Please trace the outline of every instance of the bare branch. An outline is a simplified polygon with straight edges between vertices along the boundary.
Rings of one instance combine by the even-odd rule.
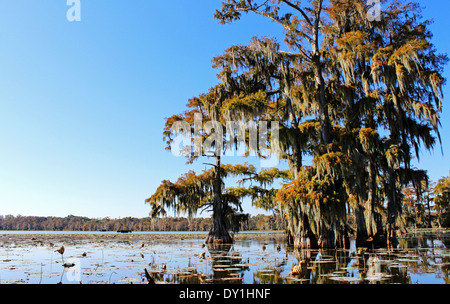
[[[302,14],[302,15],[307,23],[312,27],[313,25],[310,19],[304,11],[298,6],[289,1],[285,0],[281,0],[281,2],[282,2],[293,8]]]
[[[306,39],[311,44],[315,43],[314,42],[314,40],[306,34],[293,28],[286,26],[286,24],[277,18],[267,13],[259,11],[259,10],[252,9],[249,11],[252,11],[257,14],[267,17],[283,26],[286,30],[291,31],[295,31],[296,34]]]
[[[298,49],[301,54],[298,54],[286,51],[279,51],[280,55],[281,54],[292,56],[298,56],[302,55],[307,59],[310,61],[312,61],[312,57],[307,54],[304,50],[297,45],[297,47]]]

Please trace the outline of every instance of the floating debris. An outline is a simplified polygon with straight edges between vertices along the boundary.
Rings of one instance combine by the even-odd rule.
[[[392,263],[388,265],[390,266],[388,267],[393,268],[408,268],[408,266],[403,264]]]
[[[1,281],[0,279],[0,283],[5,284],[24,284],[29,283],[24,279],[2,279]]]
[[[300,262],[299,265],[297,265],[293,266],[291,272],[290,270],[289,275],[300,275],[304,273],[306,271],[307,267],[307,262],[304,260]]]
[[[370,281],[375,281],[388,280],[392,278],[394,276],[386,273],[375,273],[377,274],[372,274],[366,275],[364,279]]]
[[[337,276],[330,276],[329,279],[334,281],[343,282],[358,282],[362,281],[362,279],[357,277],[338,276]]]
[[[292,277],[286,277],[287,280],[295,282],[308,282],[311,280],[309,279],[298,278]]]
[[[239,267],[243,268],[248,267],[251,265],[249,264],[234,264],[230,266],[235,267]]]
[[[75,264],[73,263],[64,263],[62,266],[66,268],[70,268],[75,266]]]
[[[316,260],[311,262],[317,264],[324,263],[335,263],[336,261],[332,259],[327,260],[323,259],[321,260]]]
[[[348,274],[348,271],[336,271],[332,273],[335,275],[344,275]]]

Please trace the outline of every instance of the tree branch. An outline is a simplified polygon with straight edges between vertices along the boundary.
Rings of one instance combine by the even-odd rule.
[[[293,28],[286,26],[286,24],[277,18],[267,13],[265,13],[255,9],[250,9],[250,11],[251,11],[262,16],[267,17],[283,26],[286,30],[290,31],[294,31],[297,35],[299,35],[305,39],[308,40],[309,43],[312,44],[314,43],[314,40],[306,34]],[[249,9],[245,9],[246,12]]]
[[[312,57],[307,54],[304,50],[297,45],[297,47],[299,51],[304,57],[310,61],[312,61]],[[281,54],[292,56],[298,56],[300,55],[295,53],[284,51],[279,51],[280,55]]]
[[[323,1],[324,0],[318,0],[319,3],[316,14],[316,17],[313,29],[314,41],[314,53],[315,57],[319,51],[319,34],[320,16],[322,11]]]
[[[311,21],[305,12],[298,6],[289,1],[285,0],[281,0],[281,2],[282,2],[293,8],[302,14],[302,15],[307,23],[312,27],[313,27],[313,25]]]

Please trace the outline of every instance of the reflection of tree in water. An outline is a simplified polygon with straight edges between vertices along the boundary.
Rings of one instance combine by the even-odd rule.
[[[349,251],[345,250],[321,250],[314,254],[314,260],[312,260],[311,279],[311,283],[316,284],[330,284],[336,281],[330,281],[328,276],[333,273],[337,276],[343,276],[348,272],[344,268],[349,266],[351,260],[349,256]]]
[[[449,284],[450,255],[448,249],[450,244],[449,238],[433,235],[423,236],[401,239],[398,248],[394,249],[354,248],[350,250],[296,250],[288,252],[295,256],[297,264],[293,266],[288,275],[285,267],[278,268],[273,266],[273,271],[260,271],[254,272],[254,283],[269,283],[280,284],[285,283],[330,284],[338,283],[379,284],[390,284],[394,283],[407,284],[415,283],[412,275],[433,275],[437,278],[441,278]]]
[[[338,270],[341,267],[345,267],[349,262],[348,252],[341,250],[314,250],[305,249],[301,250],[296,250],[286,253],[286,257],[282,262],[267,270],[261,270],[254,272],[255,283],[270,283],[274,284],[293,283],[302,283],[325,284],[330,282],[327,278],[328,274]],[[287,275],[281,272],[286,272],[286,268],[289,254],[295,255],[297,261],[297,265],[294,265]]]
[[[227,283],[240,284],[243,280],[243,272],[249,269],[248,264],[248,258],[245,262],[243,258],[238,252],[232,252],[233,244],[207,244],[209,256],[204,252],[197,257],[201,263],[193,264],[190,258],[187,267],[176,269],[153,269],[149,270],[153,279],[157,282],[161,282],[181,284],[221,283]],[[199,270],[206,270],[204,273]]]
[[[248,257],[245,260],[239,252],[233,252],[231,244],[206,244],[211,257],[211,262],[212,278],[204,280],[208,283],[228,283],[239,284],[243,283],[243,279],[244,271],[249,270],[248,262],[249,263]]]
[[[200,284],[206,275],[198,271],[197,267],[192,267],[188,263],[188,267],[184,268],[174,269],[159,269],[153,268],[147,271],[150,275],[152,280],[158,283],[164,283],[187,284]]]
[[[381,280],[373,280],[371,281],[367,279],[361,283],[396,283],[407,284],[416,283],[410,275],[424,275],[431,274],[437,278],[441,277],[445,282],[448,277],[448,269],[446,266],[450,259],[448,255],[448,251],[445,244],[446,238],[440,236],[435,234],[431,235],[417,234],[419,235],[413,235],[407,238],[399,239],[399,246],[395,249],[389,250],[381,249],[367,252],[365,256],[366,261],[370,258],[378,258],[380,265]],[[369,266],[366,266],[366,270],[360,268],[360,273],[367,274]]]
[[[443,245],[447,248],[450,248],[450,238],[446,237],[448,238],[443,238],[442,243],[443,241]]]
[[[281,261],[277,260],[273,261],[273,266],[266,269],[260,269],[253,273],[253,284],[282,284],[286,283],[284,279],[281,274],[285,269],[286,264],[287,266],[288,256],[287,252],[286,255]]]
[[[155,281],[185,284],[216,283],[290,284],[294,283],[319,284],[340,284],[344,283],[371,284],[397,283],[406,284],[416,283],[417,278],[425,279],[423,276],[432,276],[434,280],[439,279],[449,283],[450,254],[448,248],[448,238],[434,237],[417,237],[401,239],[398,247],[394,249],[355,248],[348,250],[295,250],[290,247],[286,247],[286,252],[276,255],[264,248],[261,253],[252,248],[251,253],[257,255],[256,261],[252,255],[244,258],[240,252],[234,251],[234,245],[210,245],[202,252],[202,257],[193,255],[185,268],[155,272]]]
[[[293,283],[297,282],[301,283],[322,284],[337,284],[356,282],[361,284],[374,283],[411,283],[407,271],[405,267],[396,267],[399,265],[389,263],[381,258],[383,256],[376,252],[367,252],[363,251],[358,253],[347,250],[295,250],[295,254],[298,265],[304,264],[307,266],[300,268],[293,267],[293,270],[302,270],[298,272],[292,271],[286,278],[280,280],[284,283]],[[298,279],[291,282],[290,277]]]

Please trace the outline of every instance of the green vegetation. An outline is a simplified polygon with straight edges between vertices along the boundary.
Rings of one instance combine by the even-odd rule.
[[[445,227],[450,227],[450,176],[445,178],[441,178],[434,189],[433,193],[435,196],[434,200],[436,207],[435,207],[438,214],[438,218],[439,224]]]
[[[164,134],[168,147],[180,130],[173,132],[172,125],[178,121],[185,121],[192,125],[195,115],[200,115],[205,123],[217,121],[216,129],[225,128],[225,121],[251,122],[260,127],[264,123],[276,121],[280,126],[280,149],[289,166],[289,171],[278,174],[283,180],[282,189],[271,189],[274,178],[261,181],[255,177],[265,175],[248,171],[239,173],[247,181],[256,181],[259,188],[247,187],[247,191],[225,190],[220,156],[216,155],[208,188],[182,193],[177,185],[175,193],[169,201],[163,195],[169,182],[165,181],[156,194],[147,200],[155,217],[166,207],[180,207],[183,212],[198,212],[205,202],[212,208],[214,224],[210,233],[211,240],[230,241],[227,231],[233,229],[229,219],[243,220],[239,202],[243,196],[252,197],[255,205],[270,210],[276,210],[287,223],[288,239],[292,240],[296,248],[339,248],[348,246],[350,235],[355,234],[357,246],[398,246],[397,232],[405,226],[403,211],[403,189],[410,185],[420,197],[428,184],[427,171],[412,167],[412,159],[420,157],[420,149],[431,151],[441,140],[439,129],[443,98],[442,87],[446,82],[442,74],[449,57],[438,53],[431,41],[433,35],[429,29],[430,21],[422,19],[419,4],[397,0],[384,1],[379,22],[367,19],[367,5],[365,0],[289,1],[225,0],[214,17],[223,24],[235,22],[252,12],[278,24],[284,31],[284,45],[269,36],[255,37],[248,46],[236,45],[227,49],[224,54],[213,59],[220,83],[206,93],[189,101],[185,113],[168,118]],[[188,154],[188,163],[208,153]],[[211,128],[205,128],[201,139],[209,139]],[[445,194],[441,194],[443,201],[436,202],[444,211],[446,204]],[[215,141],[213,153],[224,148]],[[304,157],[313,158],[310,164],[304,163]],[[354,218],[354,227],[350,225],[350,215]],[[247,155],[252,152],[247,142]],[[270,147],[270,142],[263,142],[264,146]],[[233,200],[229,200],[229,193],[233,193]],[[250,135],[245,131],[244,139]]]
[[[0,230],[21,231],[115,231],[122,230],[145,231],[209,231],[213,221],[209,218],[194,218],[190,219],[179,217],[167,217],[159,219],[145,218],[136,218],[128,217],[120,219],[109,219],[111,218],[95,219],[71,215],[64,218],[58,217],[17,216],[16,216],[8,215],[4,216],[0,216]],[[240,227],[245,231],[264,231],[283,230],[283,225],[280,216],[270,216],[258,215],[256,216],[250,216],[246,222]]]

